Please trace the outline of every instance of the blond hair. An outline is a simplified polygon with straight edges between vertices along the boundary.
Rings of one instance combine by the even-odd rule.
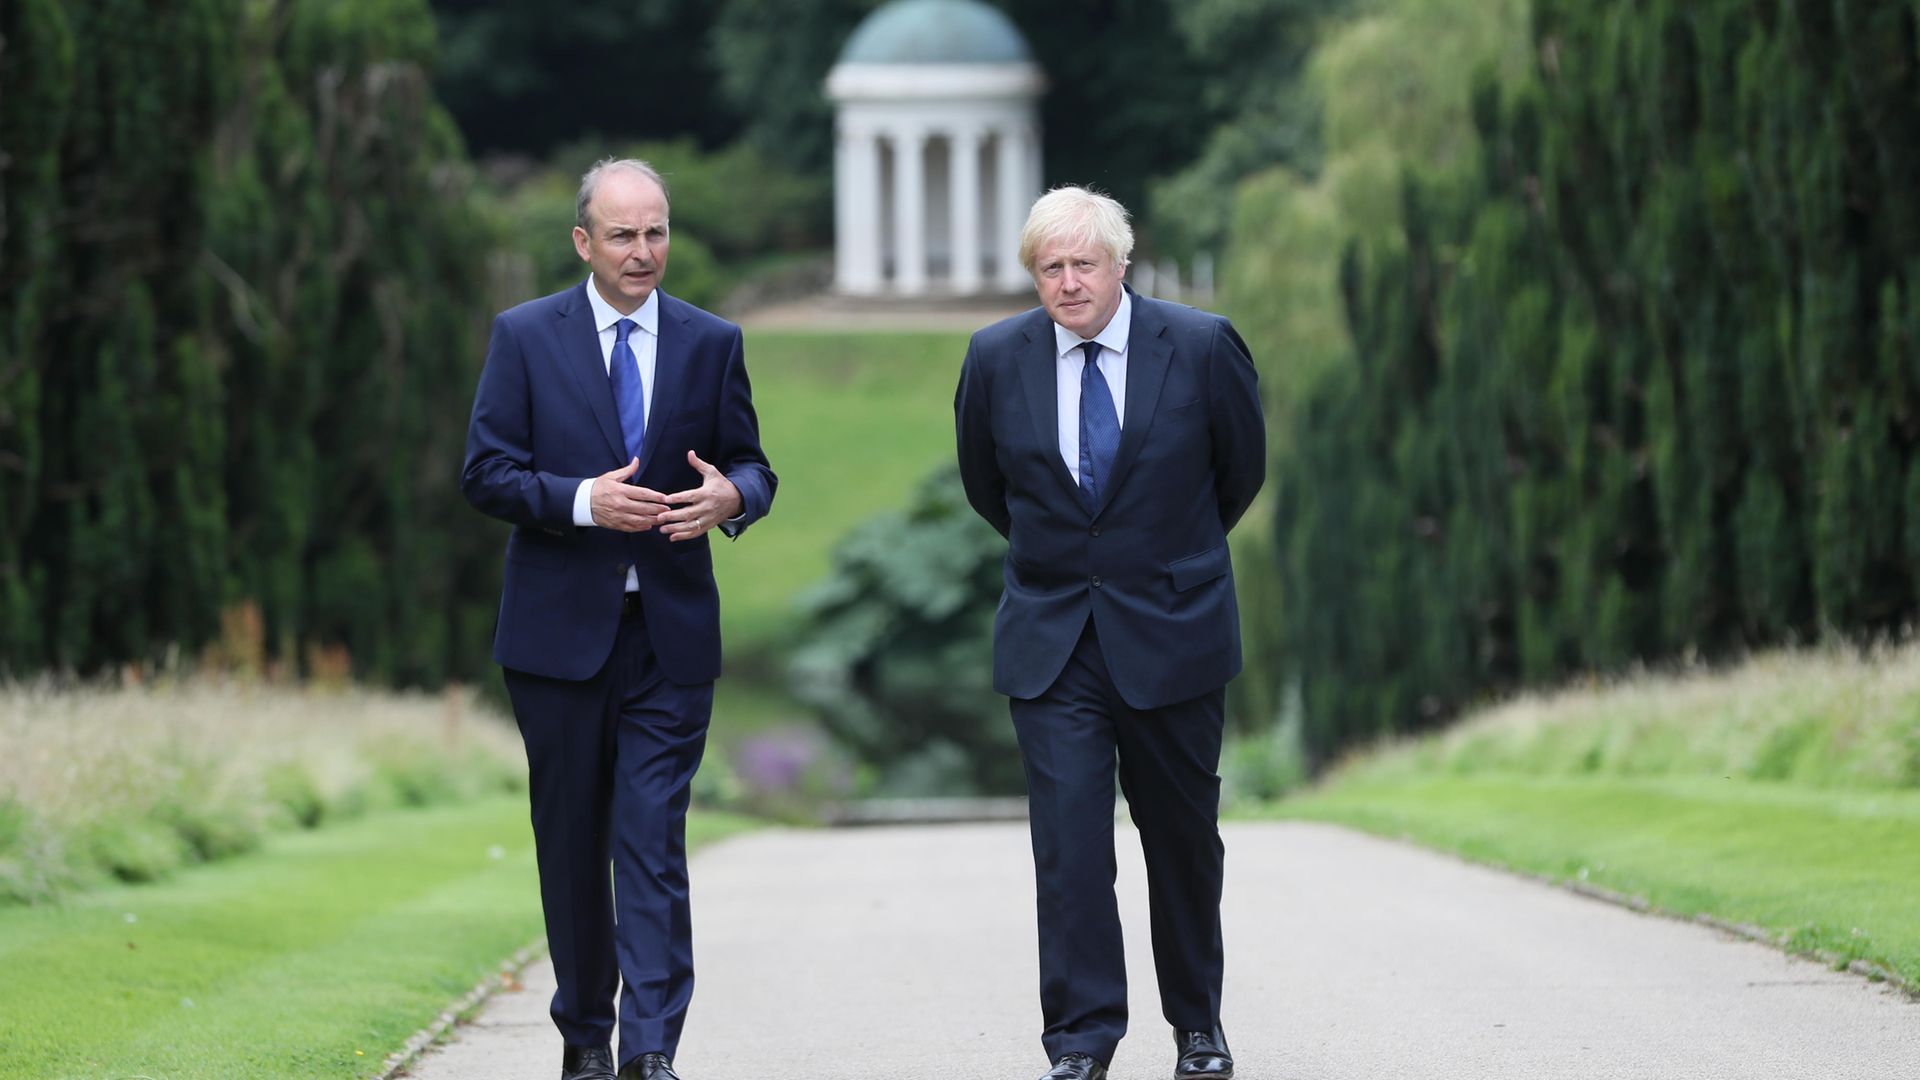
[[[1032,274],[1038,249],[1051,242],[1089,243],[1104,249],[1117,265],[1123,266],[1128,262],[1134,240],[1127,210],[1119,202],[1100,192],[1076,186],[1064,186],[1049,191],[1033,204],[1021,233],[1018,254],[1021,265]]]

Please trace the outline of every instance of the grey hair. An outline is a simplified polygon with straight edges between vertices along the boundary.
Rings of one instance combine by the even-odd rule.
[[[1063,240],[1092,243],[1105,250],[1118,266],[1126,266],[1135,242],[1127,210],[1119,202],[1100,192],[1076,186],[1064,186],[1049,191],[1033,204],[1020,236],[1018,258],[1024,268],[1032,274],[1039,247],[1048,243]]]
[[[667,183],[657,170],[646,161],[634,158],[618,158],[608,157],[596,162],[582,177],[576,200],[576,224],[583,229],[587,229],[589,224],[589,209],[592,197],[601,178],[608,173],[617,171],[634,173],[644,177],[658,185],[670,208],[670,194]]]

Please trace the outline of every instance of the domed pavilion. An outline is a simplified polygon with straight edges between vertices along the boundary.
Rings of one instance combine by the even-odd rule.
[[[1042,182],[1036,102],[1046,84],[1025,39],[1002,12],[978,0],[893,0],[867,15],[849,39],[825,85],[837,108],[835,179],[836,288],[853,296],[970,296],[1025,291],[1032,285],[1016,261],[1019,230]]]

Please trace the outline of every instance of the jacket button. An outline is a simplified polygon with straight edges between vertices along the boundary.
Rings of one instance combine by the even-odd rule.
[[[1093,575],[1091,579],[1090,583],[1093,588],[1101,588],[1102,582],[1098,575]]]
[[[629,567],[627,563],[622,562],[615,565],[616,573],[623,575],[627,572]]]
[[[1097,525],[1091,526],[1091,535],[1098,538],[1101,534],[1101,528]]]

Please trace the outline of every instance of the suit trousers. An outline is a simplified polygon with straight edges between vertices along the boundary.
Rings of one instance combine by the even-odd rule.
[[[676,685],[662,675],[641,616],[623,618],[614,648],[604,668],[586,680],[569,682],[506,669],[506,681],[528,756],[532,815],[547,939],[558,981],[550,1012],[566,1043],[585,1046],[606,1045],[614,1030],[616,989],[619,985],[618,1022],[623,1061],[648,1052],[675,1053],[694,984],[685,836],[690,783],[704,752],[714,684]]]
[[[1036,875],[1044,1047],[1051,1062],[1068,1052],[1082,1052],[1109,1063],[1127,1026],[1127,995],[1122,933],[1113,887],[1116,876],[1114,833],[1116,770],[1145,854],[1155,969],[1165,1019],[1177,1030],[1211,1030],[1218,1019],[1223,971],[1220,919],[1224,850],[1217,827],[1220,781],[1217,774],[1224,724],[1224,688],[1160,709],[1134,710],[1116,692],[1091,618],[1059,678],[1039,698],[1011,700],[1011,711],[1026,773]]]

